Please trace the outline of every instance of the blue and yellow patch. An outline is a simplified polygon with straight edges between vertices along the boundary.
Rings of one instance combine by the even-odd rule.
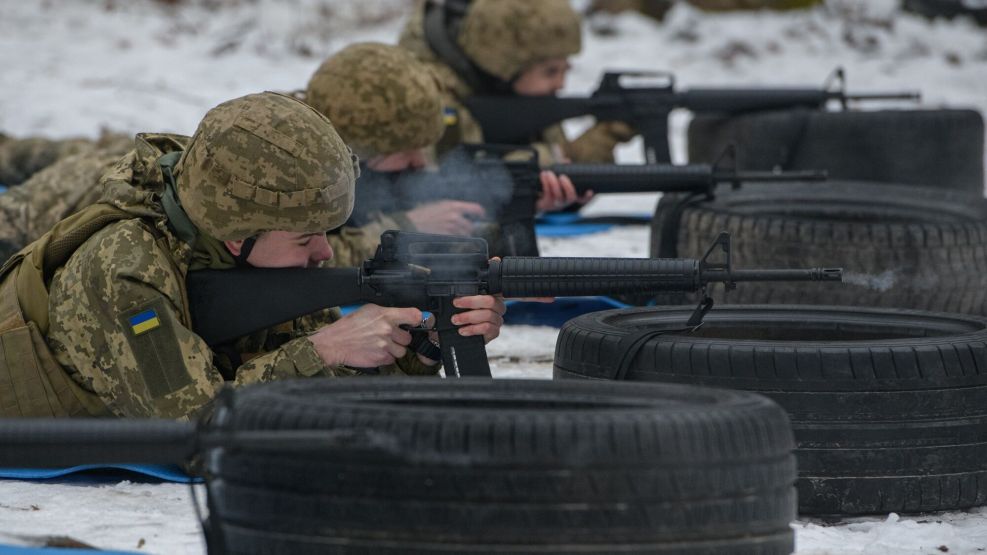
[[[446,126],[453,126],[457,124],[458,120],[458,114],[456,109],[451,107],[445,107],[443,113],[443,121]]]
[[[149,309],[128,318],[131,329],[134,335],[139,335],[160,327],[161,323],[155,310]]]

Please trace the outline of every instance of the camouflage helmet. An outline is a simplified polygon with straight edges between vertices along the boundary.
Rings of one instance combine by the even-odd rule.
[[[578,53],[581,48],[581,19],[566,0],[473,0],[463,18],[457,40],[459,46],[468,57],[483,70],[504,81],[510,81],[530,64],[551,58],[566,57]]]
[[[302,102],[278,93],[264,92],[228,101],[210,110],[203,118],[176,168],[176,186],[179,199],[190,219],[201,231],[220,241],[244,239],[265,231],[277,230],[310,233],[333,229],[346,221],[353,207],[355,181],[358,174],[357,159],[343,142],[327,118]]]
[[[348,46],[325,61],[317,70],[307,85],[306,102],[325,115],[332,121],[347,144],[362,158],[366,158],[430,146],[436,143],[444,132],[442,95],[436,80],[427,67],[399,47],[377,43],[359,43]]]

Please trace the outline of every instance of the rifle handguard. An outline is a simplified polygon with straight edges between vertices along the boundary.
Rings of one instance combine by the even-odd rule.
[[[707,188],[713,186],[716,182],[711,182],[712,166],[700,164],[680,166],[660,164],[630,165],[584,164],[558,164],[552,166],[551,170],[558,174],[570,177],[578,192],[583,193],[588,189],[596,192],[647,193],[659,191],[668,192],[692,192],[699,188]]]
[[[491,260],[489,272],[489,293],[502,293],[507,298],[516,297],[577,296],[610,295],[653,292],[660,290],[692,291],[699,287],[698,261],[693,259],[639,259],[564,257],[559,258],[507,257],[499,261]]]

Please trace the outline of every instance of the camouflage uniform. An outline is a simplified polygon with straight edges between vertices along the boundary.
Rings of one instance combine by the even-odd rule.
[[[118,219],[95,232],[55,271],[50,287],[47,344],[89,414],[189,418],[206,408],[224,383],[243,384],[295,377],[354,375],[356,371],[343,367],[325,367],[306,335],[339,317],[334,309],[245,338],[218,355],[191,331],[185,277],[190,270],[230,268],[235,262],[221,241],[243,239],[268,230],[310,232],[337,226],[349,216],[356,161],[326,119],[305,105],[272,92],[229,101],[209,111],[192,139],[170,135],[138,135],[135,148],[104,177],[105,199],[59,225],[34,246],[45,243],[49,236],[98,212],[117,211]],[[434,374],[438,368],[424,366],[412,352],[382,373]],[[50,414],[25,413],[21,402],[21,416],[57,416],[78,414],[80,410],[51,409]],[[18,415],[7,394],[0,388],[3,414]],[[160,163],[175,159],[181,153],[172,182]],[[6,268],[4,286],[24,275]]]
[[[469,61],[506,89],[511,81],[530,64],[548,59],[575,55],[581,48],[580,18],[566,0],[474,0],[463,18],[455,42]],[[437,155],[441,156],[458,144],[484,142],[481,126],[465,107],[464,100],[475,94],[488,94],[492,91],[476,90],[467,77],[459,73],[430,47],[425,32],[425,2],[420,2],[401,34],[399,44],[428,65],[441,82],[449,112],[448,127],[437,148]],[[613,146],[634,137],[634,132],[626,124],[615,122],[600,122],[574,141],[567,141],[560,125],[545,130],[539,140],[533,143],[545,165],[567,161],[580,162],[613,162]]]
[[[22,184],[0,195],[0,261],[6,260],[12,254],[38,238],[61,220],[98,200],[103,190],[96,186],[102,174],[111,168],[134,144],[132,139],[125,143],[121,141],[108,142],[105,146],[65,157],[33,175]]]
[[[304,95],[305,101],[330,119],[345,142],[364,160],[399,152],[432,147],[444,132],[442,99],[435,76],[411,55],[394,46],[375,43],[358,43],[347,47],[325,61],[310,79]],[[357,183],[357,217],[327,236],[334,251],[332,265],[343,266],[357,265],[374,254],[381,233],[389,229],[416,230],[403,211],[411,207],[391,203],[384,192],[396,177],[369,170],[364,165]]]
[[[0,185],[15,186],[27,181],[34,174],[66,157],[82,154],[105,151],[124,152],[132,143],[132,138],[124,135],[108,133],[104,133],[98,140],[79,138],[56,140],[35,137],[16,139],[0,134]]]

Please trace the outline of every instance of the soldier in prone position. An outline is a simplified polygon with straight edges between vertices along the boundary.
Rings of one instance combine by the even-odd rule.
[[[335,252],[335,266],[355,266],[373,255],[382,232],[391,229],[458,235],[477,234],[489,238],[496,233],[492,230],[477,229],[476,222],[488,215],[479,203],[445,199],[437,194],[412,207],[395,200],[401,195],[391,194],[412,181],[420,183],[441,178],[425,167],[431,165],[431,150],[445,133],[444,100],[439,84],[430,68],[399,47],[377,43],[358,43],[345,48],[325,61],[312,76],[303,95],[305,101],[330,119],[345,142],[361,159],[361,172],[357,182],[355,210],[347,224],[328,236]],[[578,200],[572,182],[549,171],[540,175],[543,193],[538,202],[538,211],[552,210]],[[484,187],[492,184],[462,182],[461,187]]]
[[[447,129],[439,144],[440,154],[460,143],[484,143],[483,130],[462,103],[472,95],[511,94],[532,96],[553,95],[562,89],[566,74],[570,68],[568,58],[581,50],[581,18],[566,0],[448,0],[444,2],[422,1],[402,32],[399,44],[430,66],[440,78],[450,111]],[[599,122],[573,141],[567,140],[561,126],[550,127],[532,141],[544,164],[573,162],[596,163],[613,163],[613,147],[634,137],[635,131],[622,122]]]
[[[108,132],[104,130],[98,139],[81,138],[51,139],[37,136],[16,138],[0,133],[0,185],[11,187],[20,185],[37,173],[65,158],[82,154],[99,153],[109,150],[118,150],[121,144],[132,142],[132,138],[121,134]]]
[[[184,278],[191,271],[237,267],[308,267],[333,257],[324,232],[343,223],[351,211],[358,158],[345,146],[327,118],[297,100],[270,92],[227,101],[207,113],[192,138],[173,135],[138,135],[134,149],[106,177],[104,199],[59,224],[4,265],[0,277],[0,416],[46,417],[79,415],[190,418],[205,410],[224,383],[238,385],[287,378],[354,375],[378,366],[378,373],[436,375],[437,360],[406,349],[412,336],[399,326],[419,324],[422,314],[418,309],[366,306],[343,318],[335,308],[236,341],[214,352],[192,331]],[[456,316],[464,335],[482,335],[486,342],[498,336],[505,305],[490,295],[460,298],[457,307],[470,309]]]
[[[77,139],[52,140],[36,138],[26,139],[0,139],[0,184],[16,185],[0,196],[0,263],[50,229],[54,224],[99,199],[102,190],[96,186],[101,175],[110,169],[127,152],[133,148],[133,138],[112,134],[105,134],[97,140]],[[18,175],[26,180],[15,179]]]

